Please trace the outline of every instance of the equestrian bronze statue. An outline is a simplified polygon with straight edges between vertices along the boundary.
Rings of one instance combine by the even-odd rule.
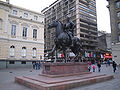
[[[79,57],[80,55],[81,50],[82,52],[82,46],[81,41],[78,37],[74,37],[74,27],[75,27],[74,23],[69,20],[69,16],[67,19],[67,23],[66,24],[62,24],[60,21],[56,20],[54,21],[50,24],[48,24],[48,29],[53,28],[55,28],[56,32],[55,30],[56,33],[54,41],[55,44],[51,52],[52,53],[56,51],[56,55],[57,54],[57,50],[62,50],[64,55],[64,59],[66,63],[66,51],[68,48],[72,50],[71,51],[75,54],[75,58]]]

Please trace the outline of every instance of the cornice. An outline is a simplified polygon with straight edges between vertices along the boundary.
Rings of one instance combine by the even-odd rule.
[[[15,39],[3,37],[0,37],[0,40],[4,40],[11,41],[23,42],[27,43],[40,44],[44,44],[44,40],[43,42],[33,41],[28,40],[30,41],[27,40]]]
[[[39,24],[44,25],[44,23],[32,20],[33,19],[30,20],[25,18],[17,17],[19,16],[7,15],[10,17],[22,20],[35,23]]]

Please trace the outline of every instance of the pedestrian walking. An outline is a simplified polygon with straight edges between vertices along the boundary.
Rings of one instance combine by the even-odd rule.
[[[113,68],[113,72],[115,73],[117,65],[115,61],[114,60],[112,64]]]
[[[101,70],[101,63],[99,62],[97,63],[98,71],[99,73]]]
[[[36,70],[39,70],[40,66],[38,61],[36,64]]]
[[[108,58],[107,63],[109,67],[110,65],[110,60]]]
[[[41,65],[40,61],[38,64],[38,69],[40,69]]]
[[[35,70],[39,69],[38,68],[38,63],[36,61],[35,66]]]
[[[92,64],[89,60],[88,62],[88,70],[91,71],[91,66]]]
[[[95,72],[96,67],[94,63],[92,66],[93,72]]]
[[[35,69],[35,62],[31,63],[33,64],[33,69]]]

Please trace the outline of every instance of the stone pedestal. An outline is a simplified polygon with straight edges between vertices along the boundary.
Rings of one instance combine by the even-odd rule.
[[[73,88],[89,84],[91,84],[104,81],[112,79],[113,77],[112,75],[100,74],[92,73],[88,72],[87,64],[83,63],[46,63],[44,64],[43,65],[43,69],[42,74],[40,74],[36,76],[35,75],[31,76],[27,76],[15,77],[15,82],[16,82],[29,87],[33,89],[34,90],[70,90],[68,89]]]
[[[88,70],[88,65],[85,63],[44,63],[43,65],[43,69],[42,74],[53,75],[61,75],[70,74],[74,74],[86,72],[90,72]]]

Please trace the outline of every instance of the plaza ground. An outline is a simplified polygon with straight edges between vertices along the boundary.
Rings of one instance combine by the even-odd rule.
[[[14,80],[15,76],[31,75],[36,75],[40,74],[42,70],[34,70],[31,68],[16,68],[12,69],[1,69],[0,72],[0,90],[33,90],[25,86],[15,83]],[[84,86],[71,89],[72,90],[120,90],[120,68],[119,66],[117,70],[114,74],[113,71],[112,66],[107,66],[107,67],[104,65],[102,65],[101,72],[98,72],[97,69],[95,73],[103,73],[108,74],[112,75],[110,74],[114,75],[114,79],[107,81],[103,82],[90,85],[88,85]]]

